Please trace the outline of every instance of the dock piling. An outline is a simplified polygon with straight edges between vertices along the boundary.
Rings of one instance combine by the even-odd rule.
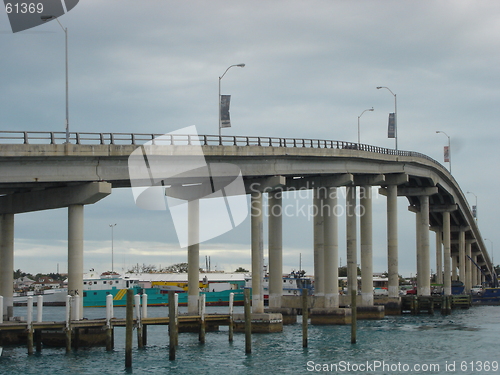
[[[308,345],[308,321],[309,317],[308,304],[308,290],[306,289],[302,289],[302,337],[303,335],[302,343],[302,347],[307,349]]]
[[[71,295],[67,295],[66,300],[66,326],[65,330],[66,338],[66,353],[70,353],[71,351],[71,330],[72,332],[71,323],[71,313],[72,297]]]
[[[125,368],[132,368],[132,352],[133,330],[133,301],[134,297],[132,289],[128,289],[127,292],[126,317],[126,330],[125,353]]]
[[[42,316],[43,318],[43,297],[42,295],[38,295],[37,298],[37,322],[41,322],[43,321]]]
[[[201,321],[200,322],[199,340],[201,344],[204,344],[205,342],[206,327],[205,324],[205,309],[206,295],[204,294],[200,296],[199,303],[199,312]]]
[[[32,323],[33,305],[33,297],[29,296],[27,299],[27,343],[28,355],[32,355],[33,353],[34,340],[33,339],[33,327]]]
[[[245,324],[244,322],[245,328],[245,354],[251,354],[252,351],[251,334],[252,325],[251,320],[251,316],[250,293],[250,289],[246,288],[244,290],[244,316]]]
[[[148,297],[146,293],[145,292],[142,296],[142,319],[148,318],[147,317],[147,311]],[[142,332],[143,346],[146,346],[147,344],[147,325],[143,325],[142,328]]]
[[[176,335],[177,333],[176,320],[175,291],[168,291],[169,309],[169,360],[175,360],[177,340]]]
[[[143,336],[143,329],[141,315],[141,296],[137,293],[134,297],[135,311],[136,318],[137,334],[137,338],[138,348],[142,348],[144,347]]]
[[[106,296],[106,326],[107,324],[106,331],[106,350],[108,351],[112,351],[114,346],[113,339],[113,329],[111,325],[111,320],[113,317],[113,296],[110,294]]]
[[[234,330],[233,321],[234,301],[234,293],[230,293],[229,298],[229,339],[228,337],[229,342],[233,342],[233,338]]]
[[[355,344],[357,340],[356,334],[357,326],[357,290],[355,289],[351,289],[350,293],[351,297],[351,328],[351,344]]]

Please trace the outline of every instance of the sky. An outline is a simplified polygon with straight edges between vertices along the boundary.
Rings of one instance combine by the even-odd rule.
[[[69,53],[69,131],[92,132],[166,133],[195,124],[199,134],[218,134],[218,79],[230,65],[245,63],[245,68],[234,67],[221,79],[222,94],[231,94],[231,128],[223,129],[223,134],[342,140],[356,142],[358,117],[367,108],[360,119],[361,143],[394,149],[394,139],[387,139],[387,114],[394,111],[394,98],[388,90],[375,88],[384,85],[397,95],[399,149],[421,152],[449,167],[443,160],[443,148],[448,140],[441,130],[451,137],[452,173],[473,206],[477,199],[479,228],[495,259],[500,260],[500,235],[497,224],[499,178],[495,166],[499,165],[500,43],[500,2],[496,1],[329,0],[246,1],[84,0],[58,20],[68,29]],[[21,131],[65,131],[65,96],[64,33],[56,21],[13,34],[5,11],[0,10],[0,130]],[[164,266],[187,261],[187,250],[180,247],[168,211],[146,211],[135,206],[131,189],[114,189],[111,195],[96,204],[85,207],[85,269],[122,271],[141,263]],[[15,215],[15,268],[29,273],[67,271],[67,209],[61,209]],[[250,270],[250,222],[249,217],[234,230],[200,245],[200,264],[204,266],[209,255],[213,269],[230,272],[241,266]],[[284,273],[300,267],[313,273],[313,230],[311,217],[297,215],[283,218]],[[400,273],[406,277],[416,273],[414,214],[409,212],[406,198],[398,198]],[[385,198],[374,193],[374,272],[387,271],[386,256]],[[310,196],[287,195],[283,204],[298,206],[311,204]],[[345,220],[339,220],[340,263],[345,265]]]

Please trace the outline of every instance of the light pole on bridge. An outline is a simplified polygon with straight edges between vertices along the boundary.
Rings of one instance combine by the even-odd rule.
[[[471,194],[475,196],[475,206],[473,207],[473,211],[474,217],[477,224],[478,218],[478,212],[477,199],[477,195],[474,193],[470,191],[467,191],[467,194]],[[450,172],[451,174],[451,171]]]
[[[398,142],[397,127],[398,129],[397,122],[397,97],[388,87],[382,86],[378,86],[377,89],[380,89],[384,88],[388,90],[394,97],[394,109],[395,107],[394,114],[394,130],[395,146],[395,150],[398,151]]]
[[[66,89],[66,95],[65,93],[66,101],[66,122],[65,126],[66,136],[66,143],[69,143],[69,105],[68,70],[68,29],[63,27],[63,26],[58,19],[59,18],[52,15],[48,15],[44,16],[41,16],[42,21],[46,22],[54,18],[58,22],[65,34],[65,67],[66,85],[65,83]]]
[[[359,150],[360,140],[360,117],[367,111],[374,111],[374,110],[373,106],[371,109],[365,109],[358,117],[358,148]]]
[[[448,139],[448,151],[447,156],[445,152],[445,163],[446,161],[446,155],[448,158],[449,166],[449,170],[450,174],[452,173],[451,164],[451,140],[450,136],[449,136],[443,131],[436,131],[436,133],[441,133],[445,135]]]
[[[110,224],[109,226],[111,229],[112,240],[111,245],[112,264],[111,271],[113,274],[114,270],[114,227],[118,224],[114,223],[116,224]]]
[[[219,89],[218,102],[219,122],[219,138],[221,135],[221,130],[222,126],[221,121],[221,81],[224,76],[230,68],[235,67],[245,67],[245,64],[243,63],[239,64],[235,64],[228,67],[222,75],[222,76],[219,77]]]

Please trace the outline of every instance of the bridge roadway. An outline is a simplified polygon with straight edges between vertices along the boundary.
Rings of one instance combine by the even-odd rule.
[[[154,143],[141,149],[149,155],[153,155],[163,162],[177,162],[180,157],[191,157],[200,145],[207,164],[230,163],[240,168],[247,194],[251,194],[252,234],[253,313],[263,313],[263,296],[261,283],[263,251],[262,193],[268,193],[270,207],[281,207],[281,190],[314,189],[314,255],[315,293],[320,306],[335,308],[340,303],[336,287],[338,261],[338,218],[327,210],[337,206],[337,188],[346,188],[346,237],[349,289],[356,284],[357,219],[352,210],[357,204],[359,190],[359,202],[365,213],[359,218],[362,274],[361,304],[373,305],[372,279],[372,261],[371,194],[362,194],[379,185],[379,192],[387,197],[387,213],[389,296],[398,297],[398,269],[397,196],[405,196],[409,202],[409,210],[416,214],[417,232],[416,250],[418,295],[430,295],[430,255],[429,230],[436,232],[436,258],[438,283],[444,284],[444,294],[450,295],[452,280],[462,280],[467,290],[483,281],[492,281],[493,268],[479,229],[463,192],[455,179],[440,163],[420,153],[381,148],[369,145],[327,140],[232,136],[193,136],[173,135],[159,143],[154,141],[160,135],[117,133],[72,133],[70,143],[64,143],[64,133],[50,132],[1,132],[0,137],[0,295],[4,296],[4,316],[12,315],[12,279],[14,248],[14,214],[68,206],[68,256],[69,290],[79,294],[83,287],[83,206],[96,202],[111,193],[111,188],[131,187],[128,163],[129,156],[146,142]],[[269,237],[270,307],[279,308],[281,304],[282,241],[281,210],[271,210],[269,221]],[[199,176],[192,174],[181,179],[176,176],[159,176],[153,181],[140,181],[141,185],[160,184],[171,187],[196,184]],[[188,259],[191,265],[190,284],[198,285],[198,244],[188,246]],[[212,168],[212,177],[232,179],[223,169]],[[193,312],[197,301],[197,288],[191,288],[190,299]],[[198,224],[189,226],[199,231]]]

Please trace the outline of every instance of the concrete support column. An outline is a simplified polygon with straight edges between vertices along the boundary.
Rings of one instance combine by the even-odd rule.
[[[314,246],[314,293],[316,297],[324,297],[324,285],[325,287],[324,278],[324,220],[322,208],[324,204],[325,188],[318,188],[313,190],[313,194],[314,232],[313,236]]]
[[[443,279],[444,295],[451,295],[451,235],[450,216],[450,212],[443,212],[443,243],[444,247],[443,252],[443,264],[444,270]]]
[[[323,213],[324,221],[324,269],[325,307],[328,308],[339,308],[338,278],[338,269],[339,265],[338,256],[338,223],[337,210],[336,210],[338,202],[337,195],[337,188],[332,187],[327,189],[327,195],[324,202],[325,205]]]
[[[283,286],[282,275],[283,271],[282,258],[282,191],[276,191],[268,193],[269,220],[268,218],[269,243],[269,308],[281,308],[281,299],[283,291]]]
[[[14,262],[14,214],[2,214],[0,217],[0,295],[3,296],[3,311],[0,311],[3,315],[5,320],[7,320],[13,316],[13,284]]]
[[[459,280],[465,284],[465,272],[466,274],[465,265],[466,261],[465,250],[465,232],[461,227],[459,234],[459,255],[458,259],[459,275]]]
[[[188,314],[193,315],[198,315],[199,287],[199,200],[188,201],[188,245],[188,270]]]
[[[457,269],[458,267],[458,256],[454,255],[451,257],[452,269],[452,280],[457,281],[455,280],[459,280],[458,275]]]
[[[398,258],[398,239],[397,204],[397,185],[387,185],[387,240],[388,262],[388,289],[389,297],[399,297],[399,281]]]
[[[347,279],[349,295],[356,294],[358,289],[357,282],[357,221],[355,209],[357,200],[356,193],[356,186],[350,186],[346,188],[346,236],[347,258]]]
[[[371,187],[367,185],[360,186],[360,233],[361,270],[362,286],[361,285],[362,305],[365,306],[373,306],[373,268],[372,245],[372,206]]]
[[[465,260],[465,294],[469,294],[472,287],[473,278],[472,277],[472,268],[476,268],[475,267],[472,263],[471,258],[472,260],[472,246],[470,241],[466,241],[466,247],[465,251],[466,255]]]
[[[443,261],[442,240],[442,231],[438,229],[435,233],[436,245],[436,283],[439,284],[443,284]]]
[[[70,205],[68,208],[68,294],[75,296],[79,295],[80,306],[74,307],[79,309],[79,311],[73,311],[73,317],[77,316],[81,318],[83,317],[83,272],[84,262],[83,258],[84,252],[84,205]]]
[[[419,234],[418,232],[419,240],[419,247],[417,250],[420,260],[417,264],[417,268],[420,265],[419,269],[417,269],[418,277],[417,291],[418,295],[427,296],[431,294],[430,289],[430,259],[429,236],[429,195],[424,195],[420,197]]]
[[[264,313],[263,282],[263,259],[264,255],[263,248],[263,194],[259,192],[255,192],[251,194],[251,242],[252,278],[252,313]]]

